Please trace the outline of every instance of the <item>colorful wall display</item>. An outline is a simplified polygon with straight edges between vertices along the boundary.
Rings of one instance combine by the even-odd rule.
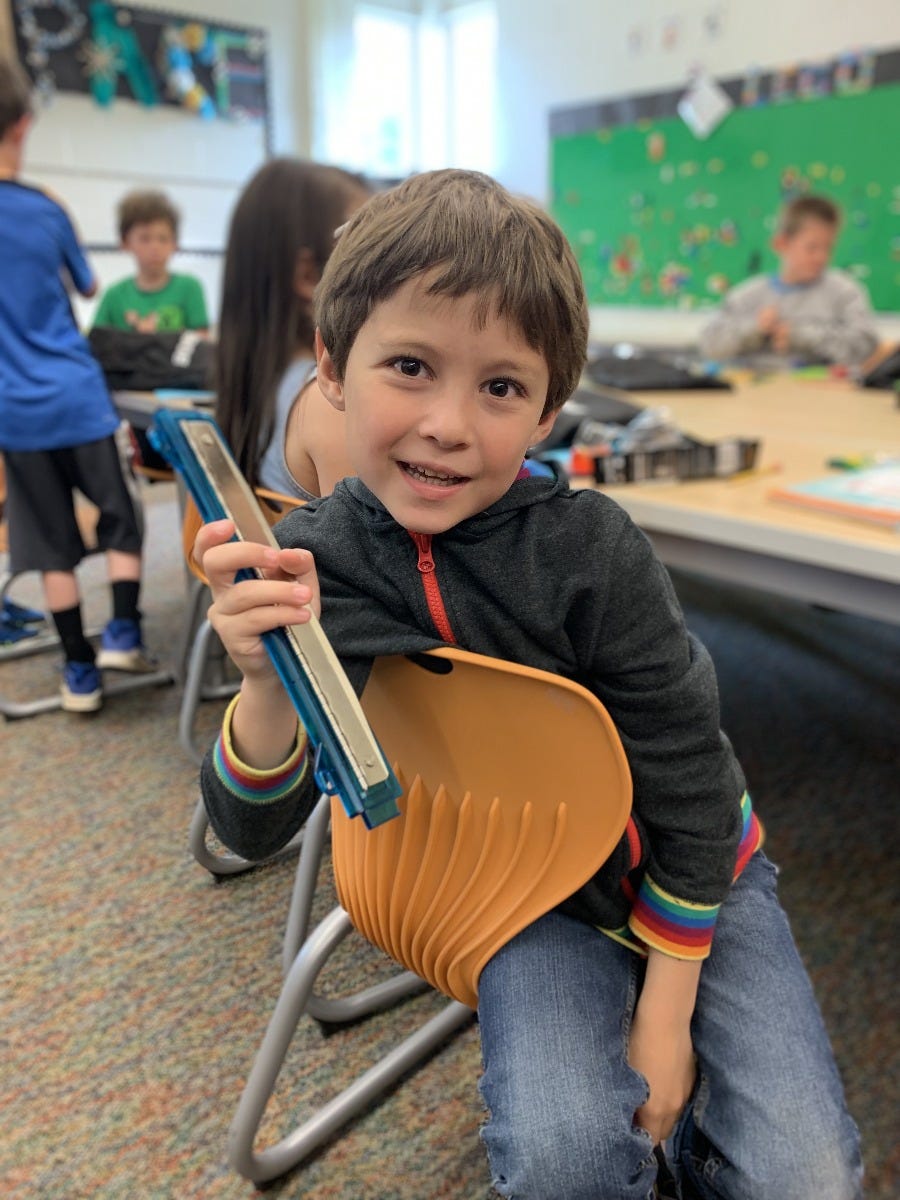
[[[691,309],[714,305],[729,287],[753,274],[774,269],[777,260],[769,244],[781,203],[807,191],[828,195],[839,203],[845,216],[834,264],[852,273],[868,290],[877,310],[900,311],[900,161],[893,147],[900,124],[900,50],[875,53],[849,53],[828,63],[791,67],[771,72],[751,71],[738,79],[719,80],[735,107],[707,139],[697,139],[676,112],[684,90],[619,98],[551,114],[552,207],[579,258],[591,302]]]
[[[119,101],[134,101],[147,107],[166,105],[181,108],[204,119],[265,121],[268,113],[265,33],[261,30],[207,22],[138,5],[110,3],[106,0],[12,0],[13,27],[19,55],[46,104],[59,92],[91,93],[100,106],[109,107]]]

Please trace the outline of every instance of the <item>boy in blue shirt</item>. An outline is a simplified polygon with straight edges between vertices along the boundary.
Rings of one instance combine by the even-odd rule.
[[[139,605],[142,535],[139,507],[131,493],[115,434],[120,425],[99,367],[76,326],[63,276],[83,295],[92,296],[97,287],[67,214],[52,198],[18,181],[31,115],[30,87],[16,63],[0,59],[0,314],[0,449],[5,459],[11,571],[41,571],[46,602],[60,637],[65,659],[61,692],[63,709],[76,712],[95,712],[102,704],[101,668],[143,673],[156,668],[142,645]],[[114,616],[104,629],[99,657],[84,635],[75,568],[86,552],[75,516],[73,492],[76,488],[98,507],[97,545],[107,553]]]
[[[644,536],[610,498],[522,471],[524,451],[547,435],[584,368],[588,312],[578,266],[560,230],[544,212],[475,172],[441,171],[422,175],[368,201],[342,231],[316,292],[318,386],[346,421],[348,455],[356,474],[276,527],[281,550],[232,541],[228,520],[202,527],[194,548],[215,596],[209,615],[244,680],[200,776],[207,812],[222,841],[247,857],[263,857],[289,840],[317,799],[301,728],[260,641],[264,630],[305,621],[312,606],[358,691],[377,655],[419,652],[445,643],[562,674],[590,688],[608,708],[629,758],[634,798],[630,827],[598,875],[500,949],[481,972],[478,1010],[484,1065],[481,1089],[491,1116],[483,1132],[497,1192],[521,1200],[650,1200],[657,1183],[656,1146],[665,1140],[684,1200],[858,1200],[862,1182],[857,1133],[848,1113],[822,1021],[784,916],[739,764],[720,726],[711,658],[687,630],[667,575]],[[537,735],[523,754],[554,754]],[[261,569],[263,578],[235,582],[244,567]]]

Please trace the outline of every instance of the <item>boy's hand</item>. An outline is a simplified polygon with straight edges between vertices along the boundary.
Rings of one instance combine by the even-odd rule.
[[[635,1008],[628,1050],[628,1059],[631,1066],[645,1077],[650,1089],[649,1099],[635,1114],[635,1121],[649,1131],[655,1145],[669,1136],[691,1094],[696,1072],[690,1029],[702,965],[702,961],[683,961],[670,957],[650,947],[643,987]]]
[[[635,1113],[635,1122],[650,1133],[654,1146],[665,1140],[671,1133],[691,1094],[695,1080],[696,1068],[690,1033],[690,1022],[678,1021],[664,1024],[654,1020],[642,1020],[640,1001],[635,1012],[628,1049],[628,1059],[631,1066],[645,1077],[650,1089],[649,1100]]]
[[[777,307],[770,305],[759,310],[756,319],[757,328],[763,334],[767,336],[772,335],[779,323],[779,313]]]
[[[277,549],[264,545],[230,540],[234,532],[233,521],[223,520],[201,526],[195,541],[193,555],[207,579],[213,595],[213,602],[208,611],[209,619],[229,655],[246,678],[277,678],[261,639],[263,633],[274,628],[309,622],[311,609],[318,616],[320,609],[318,581],[312,554],[300,549]],[[236,571],[250,568],[260,569],[265,578],[235,581]]]
[[[774,351],[779,354],[786,354],[790,348],[790,327],[787,322],[778,321],[771,333],[771,340]]]

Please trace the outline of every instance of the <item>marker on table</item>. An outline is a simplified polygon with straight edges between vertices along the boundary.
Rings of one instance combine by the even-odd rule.
[[[738,483],[749,482],[756,478],[772,474],[778,473],[783,469],[781,463],[772,463],[756,468],[752,468],[734,473],[727,478],[727,482],[732,483]]]

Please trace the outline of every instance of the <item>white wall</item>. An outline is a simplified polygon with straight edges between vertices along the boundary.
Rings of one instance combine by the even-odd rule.
[[[112,111],[103,110],[88,96],[61,93],[54,104],[38,116],[27,145],[24,178],[48,186],[68,206],[86,243],[116,243],[115,207],[124,191],[141,186],[158,186],[169,192],[182,213],[181,241],[186,247],[223,250],[230,212],[243,184],[266,157],[265,130],[259,125],[234,126],[222,121],[208,122],[163,107],[147,110],[127,100],[114,99]],[[297,0],[257,0],[249,7],[244,0],[157,0],[155,7],[182,15],[186,11],[197,18],[262,28],[267,32],[272,146],[276,153],[297,153],[308,141],[309,104],[304,13]],[[219,299],[222,259],[218,255],[181,253],[172,261],[173,270],[194,273],[204,285],[211,318],[215,323]],[[117,251],[104,250],[89,255],[102,288],[134,270],[131,258]],[[75,301],[79,321],[89,325],[97,301]]]
[[[900,44],[900,7],[897,0],[687,0],[562,0],[552,5],[543,0],[496,0],[499,20],[499,111],[497,176],[509,187],[547,202],[549,189],[548,112],[553,109],[624,94],[664,90],[684,84],[692,67],[702,66],[714,75],[734,76],[752,67],[766,68],[826,59],[840,51]],[[591,313],[594,337],[680,342],[692,340],[703,318],[692,314],[607,306]],[[676,44],[669,50],[661,45],[665,23],[674,16],[678,21]],[[879,318],[885,338],[900,338],[900,317]],[[704,23],[711,13],[720,15],[720,34],[710,37]],[[641,50],[632,50],[628,41],[634,32],[642,35]]]

